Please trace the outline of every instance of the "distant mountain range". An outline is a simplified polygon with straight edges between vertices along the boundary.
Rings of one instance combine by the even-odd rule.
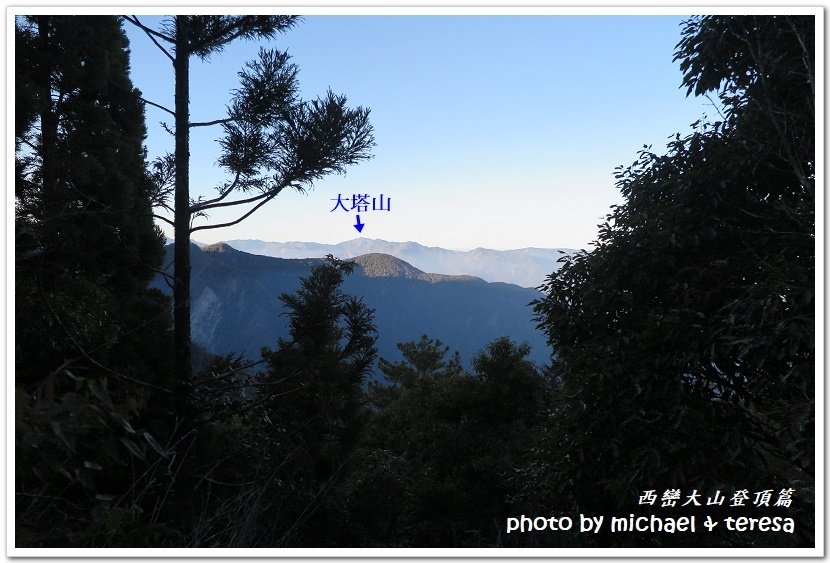
[[[351,258],[372,253],[388,254],[405,261],[421,271],[452,275],[470,275],[479,277],[486,281],[511,283],[524,287],[539,287],[547,276],[559,268],[558,260],[564,255],[575,253],[575,249],[558,249],[530,248],[502,251],[480,248],[470,251],[458,251],[424,246],[415,242],[390,242],[378,239],[357,238],[337,244],[324,244],[309,242],[267,242],[259,240],[230,240],[225,242],[235,249],[254,254],[283,258],[321,258],[331,254],[341,259]]]
[[[422,334],[437,338],[461,354],[463,362],[468,366],[474,354],[495,338],[508,336],[519,342],[527,341],[532,347],[531,359],[540,365],[547,363],[550,355],[543,336],[535,327],[529,303],[542,295],[537,290],[504,283],[489,283],[477,277],[426,273],[408,263],[389,255],[373,253],[353,258],[357,265],[353,274],[345,279],[343,291],[360,298],[375,311],[375,321],[379,334],[378,346],[380,356],[394,361],[402,358],[396,343],[419,339]],[[258,358],[262,346],[275,347],[278,338],[287,337],[286,320],[279,296],[283,293],[293,293],[299,288],[300,278],[308,274],[312,266],[323,261],[317,258],[285,259],[252,254],[236,250],[227,244],[220,243],[201,247],[191,244],[192,270],[192,339],[214,353],[242,352],[251,358]],[[153,281],[154,286],[169,294],[170,289],[160,276]],[[167,262],[172,262],[172,245],[167,245]]]

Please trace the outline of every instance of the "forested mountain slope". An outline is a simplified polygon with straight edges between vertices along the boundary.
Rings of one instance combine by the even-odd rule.
[[[527,341],[532,347],[531,359],[540,365],[548,362],[549,350],[535,327],[529,302],[541,296],[537,291],[504,283],[490,283],[472,276],[454,276],[426,273],[397,258],[382,254],[368,254],[353,259],[357,265],[354,274],[346,278],[343,291],[362,298],[367,305],[375,309],[379,356],[399,360],[398,342],[417,340],[423,333],[438,338],[460,353],[465,364],[487,343],[501,336],[509,336],[518,342]],[[221,243],[200,248],[192,244],[193,275],[192,296],[193,340],[214,353],[241,352],[256,359],[262,346],[274,346],[278,338],[288,335],[279,295],[297,291],[300,281],[320,259],[285,259],[249,254]],[[162,290],[169,292],[169,288],[160,276],[153,283]]]

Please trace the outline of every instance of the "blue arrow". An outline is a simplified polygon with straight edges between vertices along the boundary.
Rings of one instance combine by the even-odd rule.
[[[362,230],[365,225],[366,224],[361,223],[359,214],[356,217],[356,223],[354,226],[357,230],[358,232],[362,232]]]

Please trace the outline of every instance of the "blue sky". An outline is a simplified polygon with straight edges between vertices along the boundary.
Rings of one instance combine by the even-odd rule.
[[[196,232],[195,239],[206,242],[244,238],[278,241],[296,240],[335,243],[361,236],[457,249],[545,247],[588,248],[610,206],[621,201],[614,183],[614,167],[631,163],[644,144],[661,153],[670,135],[688,132],[693,121],[716,112],[707,99],[686,98],[678,65],[671,60],[680,35],[682,16],[461,15],[415,16],[305,16],[298,26],[267,44],[289,52],[300,69],[301,96],[312,99],[329,89],[346,95],[351,105],[369,106],[376,139],[374,158],[350,169],[345,177],[331,177],[317,183],[307,195],[285,192],[236,227]],[[239,41],[205,63],[194,59],[191,66],[191,120],[205,121],[222,117],[229,91],[236,86],[236,72],[257,53],[259,43]],[[142,33],[125,23],[131,41],[133,82],[148,99],[173,107],[172,66]],[[218,128],[197,129],[192,134],[191,193],[210,196],[222,173],[216,164]],[[338,194],[382,194],[391,198],[392,211],[362,214],[363,233],[354,230],[355,214],[331,211]],[[157,125],[170,117],[155,108],[147,107],[149,157],[172,150],[172,138]],[[211,215],[211,222],[223,222],[237,215]],[[158,18],[140,16],[146,24],[157,24]]]

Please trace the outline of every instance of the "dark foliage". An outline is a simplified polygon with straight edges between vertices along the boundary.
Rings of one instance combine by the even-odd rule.
[[[265,372],[245,378],[240,371],[254,367],[238,358],[227,357],[213,365],[197,385],[202,417],[194,470],[199,501],[193,540],[196,545],[251,547],[325,545],[338,545],[341,501],[335,490],[346,473],[368,413],[364,405],[363,382],[376,355],[373,311],[339,289],[354,265],[331,258],[327,263],[314,267],[295,294],[282,294],[287,311],[290,338],[280,340],[274,350],[262,350]]]
[[[447,359],[448,348],[425,336],[419,341],[399,345],[406,360],[397,363],[381,362],[381,368],[393,385],[388,388],[373,386],[374,403],[382,406],[374,412],[367,429],[360,457],[344,487],[351,526],[349,545],[429,547],[450,546],[498,546],[512,491],[509,477],[529,446],[531,431],[544,404],[543,380],[526,358],[529,348],[504,338],[494,341],[474,359],[474,376],[462,372],[457,355]]]
[[[164,532],[149,519],[143,527],[133,526],[141,513],[154,511],[148,495],[160,488],[167,454],[162,444],[171,430],[161,420],[169,420],[169,303],[160,293],[146,289],[162,257],[162,239],[152,220],[145,167],[143,107],[129,80],[127,42],[116,17],[32,16],[16,21],[16,116],[15,239],[16,541],[18,546],[121,545],[144,540],[139,536]]]
[[[814,380],[814,147],[812,73],[813,19],[808,17],[703,17],[689,20],[677,52],[690,92],[717,92],[726,110],[724,121],[700,127],[688,137],[673,140],[665,157],[644,150],[632,166],[617,173],[618,185],[626,199],[602,224],[596,250],[569,260],[545,285],[546,297],[535,304],[539,322],[557,353],[556,369],[565,386],[554,410],[544,448],[545,454],[528,479],[548,478],[553,495],[571,497],[573,510],[598,513],[627,512],[641,491],[658,487],[706,490],[737,488],[793,488],[799,493],[801,533],[790,539],[713,534],[706,537],[714,545],[808,545],[812,543]],[[599,542],[662,544],[672,539],[621,536],[598,538]]]

